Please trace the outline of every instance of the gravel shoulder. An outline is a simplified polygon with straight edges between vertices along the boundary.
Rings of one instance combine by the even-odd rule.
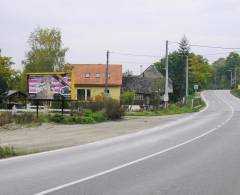
[[[17,151],[30,153],[46,151],[89,143],[113,137],[136,132],[153,127],[163,125],[172,122],[190,114],[182,114],[180,115],[165,116],[147,117],[125,117],[124,119],[117,121],[103,122],[103,123],[84,125],[68,125],[48,124],[44,124],[40,126],[35,127],[23,128],[18,128],[14,130],[9,130],[0,128],[0,145],[13,146]]]

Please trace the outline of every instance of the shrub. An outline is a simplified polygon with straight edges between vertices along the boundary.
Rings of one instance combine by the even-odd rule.
[[[84,116],[88,117],[92,117],[93,113],[92,110],[88,109],[85,109],[82,114]]]
[[[23,113],[14,115],[14,119],[17,124],[24,124],[28,123],[35,122],[37,121],[36,117],[34,113],[29,113],[25,112]]]
[[[54,101],[51,103],[51,107],[54,109],[61,109],[62,107],[62,101],[60,100],[58,101]],[[63,107],[64,109],[68,109],[69,107],[69,102],[65,100],[63,102]]]
[[[94,120],[97,122],[101,122],[109,120],[108,119],[108,117],[102,112],[95,112],[97,113],[93,113],[93,115],[92,115]]]
[[[90,102],[89,107],[93,112],[101,111],[104,107],[104,101],[105,97],[102,95],[98,95],[96,96],[95,97],[95,101]]]
[[[134,102],[135,93],[131,91],[126,91],[122,93],[121,96],[121,103],[125,105],[132,105]]]
[[[16,156],[17,154],[13,147],[9,147],[5,146],[5,147],[0,146],[0,158],[5,158],[13,156]]]
[[[105,112],[106,116],[110,119],[120,119],[124,114],[124,109],[123,109],[118,101],[114,99],[110,98],[106,98],[104,101]]]
[[[75,117],[71,116],[64,116],[63,120],[59,123],[68,124],[75,124],[76,122]]]
[[[81,124],[91,124],[96,122],[93,117],[83,116],[82,116],[78,118],[80,119],[79,120]]]
[[[50,121],[57,123],[62,123],[64,119],[64,116],[60,114],[56,114],[52,116],[50,116]]]
[[[2,126],[6,124],[8,124],[12,122],[13,122],[13,118],[11,113],[7,112],[2,112],[4,113],[0,113],[0,126]]]

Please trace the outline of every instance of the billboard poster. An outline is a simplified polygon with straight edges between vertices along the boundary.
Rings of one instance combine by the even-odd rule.
[[[28,74],[28,95],[29,99],[48,100],[66,99],[70,100],[71,98],[71,80],[70,76],[64,73],[56,73],[52,74],[40,73],[36,73],[32,74]]]

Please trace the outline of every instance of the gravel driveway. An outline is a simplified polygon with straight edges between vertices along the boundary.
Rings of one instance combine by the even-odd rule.
[[[93,142],[104,139],[121,135],[132,133],[146,129],[156,126],[161,125],[172,122],[179,118],[188,115],[186,114],[182,115],[165,116],[149,117],[125,117],[124,119],[117,121],[103,122],[103,123],[84,125],[68,125],[46,124],[36,127],[24,128],[20,128],[13,130],[0,129],[0,145],[4,145],[13,146],[17,151],[28,152],[38,152],[45,151],[78,145]]]

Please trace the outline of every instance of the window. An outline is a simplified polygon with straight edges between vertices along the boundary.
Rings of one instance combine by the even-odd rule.
[[[85,89],[78,89],[77,92],[77,99],[83,101],[81,100],[85,100]]]
[[[90,78],[90,73],[85,73],[85,78]]]
[[[92,99],[91,98],[91,90],[89,89],[78,89],[77,92],[77,99],[81,101],[88,100]]]
[[[86,89],[86,96],[85,100],[90,100],[91,96],[91,90],[90,89]]]
[[[109,74],[108,72],[108,78],[112,77],[111,76],[110,72]]]
[[[100,78],[100,73],[96,73],[96,78]]]

